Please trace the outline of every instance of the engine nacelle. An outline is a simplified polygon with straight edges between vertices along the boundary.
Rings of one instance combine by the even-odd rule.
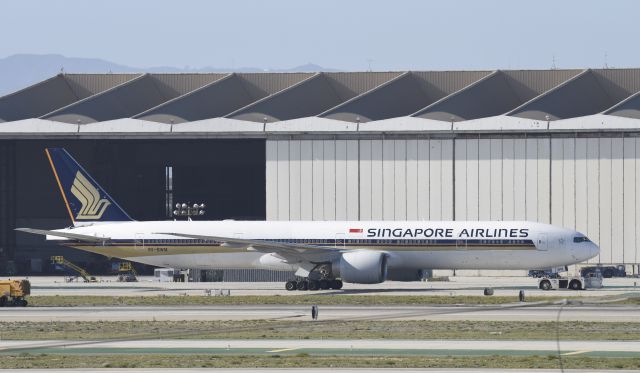
[[[380,252],[361,250],[342,253],[342,255],[333,266],[333,270],[334,274],[339,276],[344,282],[352,283],[371,284],[384,282],[387,277],[387,254]]]
[[[423,270],[408,269],[400,268],[394,269],[388,269],[387,280],[391,281],[412,282],[418,281],[422,281],[424,274]]]

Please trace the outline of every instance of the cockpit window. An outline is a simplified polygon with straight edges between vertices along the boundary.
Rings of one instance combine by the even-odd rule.
[[[590,241],[587,237],[583,236],[577,236],[573,238],[573,242],[575,243],[590,242]]]

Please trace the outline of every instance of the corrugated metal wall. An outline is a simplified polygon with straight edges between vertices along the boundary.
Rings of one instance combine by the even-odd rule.
[[[393,139],[389,140],[269,140],[266,147],[267,197],[267,220],[448,220],[453,218],[453,141],[449,139]]]
[[[640,138],[619,136],[615,137],[540,137],[534,138],[510,137],[441,139],[435,138],[343,140],[268,140],[266,146],[267,220],[452,220],[523,220],[538,221],[576,229],[586,234],[601,246],[601,255],[591,262],[638,264],[640,240],[640,170]]]

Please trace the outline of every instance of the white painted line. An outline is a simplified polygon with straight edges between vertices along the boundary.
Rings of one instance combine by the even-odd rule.
[[[274,350],[268,351],[266,352],[273,353],[282,352],[295,350],[299,349],[299,347],[297,348],[287,348]]]
[[[582,350],[580,351],[576,351],[560,354],[563,356],[568,356],[582,354],[587,353],[592,351],[588,350]]]

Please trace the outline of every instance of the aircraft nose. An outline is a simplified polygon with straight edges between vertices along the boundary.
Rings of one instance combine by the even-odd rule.
[[[589,257],[588,259],[592,258],[598,255],[600,250],[598,245],[597,245],[594,243],[590,243],[589,252]]]
[[[598,255],[600,251],[598,245],[592,242],[583,242],[574,245],[572,251],[572,255],[575,261],[582,262],[588,260]]]

